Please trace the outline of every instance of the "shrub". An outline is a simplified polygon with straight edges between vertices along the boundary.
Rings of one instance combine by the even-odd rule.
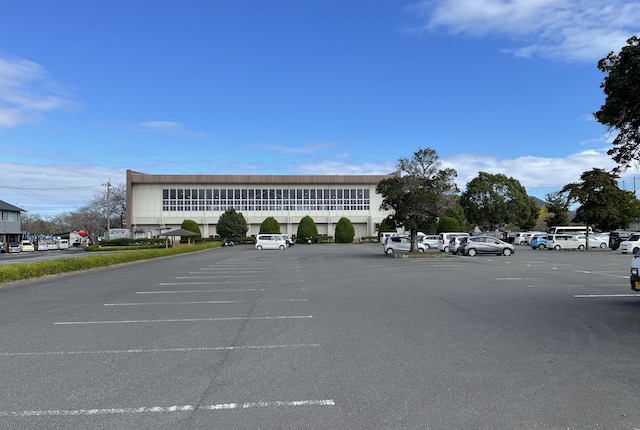
[[[280,234],[281,230],[279,224],[275,218],[273,217],[268,217],[261,224],[259,233],[271,233]]]
[[[311,237],[313,242],[318,242],[318,232],[317,227],[315,223],[311,217],[307,215],[301,220],[298,226],[296,237],[297,237],[297,242],[304,243],[308,237]]]
[[[186,219],[182,222],[181,227],[182,229],[201,235],[201,231],[198,225],[195,221],[187,219]]]
[[[461,227],[457,219],[449,217],[444,217],[440,219],[436,228],[436,233],[445,232],[458,232],[462,231]]]
[[[355,229],[351,221],[347,217],[342,217],[336,225],[335,230],[335,241],[338,243],[352,243],[355,235]]]
[[[0,283],[5,282],[10,282],[25,279],[95,268],[136,261],[173,255],[205,250],[211,248],[220,246],[220,244],[210,242],[204,244],[187,247],[180,247],[164,249],[154,249],[134,251],[110,253],[106,255],[89,255],[85,257],[72,257],[46,261],[41,261],[30,263],[12,264],[0,266]]]
[[[230,208],[221,215],[216,226],[217,233],[223,238],[240,237],[244,237],[248,231],[248,227],[245,219],[242,213],[236,212],[234,208]]]

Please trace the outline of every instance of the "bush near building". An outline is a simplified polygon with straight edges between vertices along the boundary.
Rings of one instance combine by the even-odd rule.
[[[342,217],[336,225],[335,232],[335,241],[338,243],[352,243],[355,235],[355,229],[351,221],[347,217]]]
[[[280,226],[276,219],[273,217],[268,217],[261,224],[259,233],[262,234],[270,233],[275,234],[280,234],[281,232]]]
[[[307,238],[311,238],[313,242],[318,242],[318,232],[316,224],[312,218],[307,215],[301,220],[298,226],[296,237],[298,243],[305,243],[307,240]]]

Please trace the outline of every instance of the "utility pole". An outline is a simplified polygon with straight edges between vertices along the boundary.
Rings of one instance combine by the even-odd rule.
[[[106,211],[107,229],[107,239],[109,239],[110,225],[110,186],[111,188],[110,177],[109,180],[105,183],[101,185],[108,187],[107,188]]]

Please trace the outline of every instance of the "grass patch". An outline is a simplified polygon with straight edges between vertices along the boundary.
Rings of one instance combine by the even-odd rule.
[[[111,253],[107,255],[92,255],[80,257],[73,257],[29,263],[17,263],[0,266],[0,283],[16,281],[32,278],[77,271],[155,258],[199,251],[219,247],[220,242],[211,242],[190,246],[181,246],[173,248],[151,249],[140,250],[135,246],[133,251]]]

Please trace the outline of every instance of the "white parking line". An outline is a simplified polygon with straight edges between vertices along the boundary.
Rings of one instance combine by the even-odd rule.
[[[182,319],[169,319],[147,320],[123,320],[101,321],[82,321],[60,322],[55,322],[54,325],[82,325],[105,324],[116,324],[139,323],[152,323],[175,322],[187,322],[226,321],[249,320],[266,320],[289,319],[307,319],[314,318],[311,316],[274,316],[270,317],[234,317],[204,318]]]
[[[176,348],[137,349],[121,350],[107,350],[85,351],[60,351],[38,352],[24,352],[0,353],[0,357],[27,356],[50,356],[71,355],[116,354],[131,354],[154,353],[179,352],[203,352],[216,351],[239,350],[252,350],[269,349],[290,348],[319,347],[319,344],[292,344],[290,345],[267,345],[245,346],[213,347]]]
[[[222,301],[196,301],[174,302],[161,302],[153,303],[155,302],[135,303],[136,302],[128,303],[112,303],[104,304],[104,306],[137,306],[160,305],[177,305],[200,304],[230,304],[251,303],[274,302],[308,302],[309,299],[278,299],[274,300],[262,299],[263,300],[245,301],[240,300]]]
[[[129,407],[125,408],[91,409],[63,410],[37,410],[15,411],[0,411],[0,417],[22,417],[45,416],[79,416],[102,415],[127,414],[154,413],[163,413],[193,411],[206,411],[240,409],[265,408],[290,407],[313,406],[335,406],[335,402],[331,399],[324,400],[309,400],[287,401],[258,402],[236,403],[228,403],[208,405],[186,405],[142,407],[133,408]]]
[[[640,294],[608,294],[610,295],[604,294],[588,294],[584,295],[574,295],[575,298],[602,298],[621,297],[640,297]]]
[[[178,290],[164,291],[160,290],[156,291],[144,291],[136,292],[136,294],[171,294],[194,293],[208,293],[231,292],[261,292],[268,291],[270,292],[288,290],[293,290],[290,288],[284,289],[278,288],[270,289],[266,289],[225,289],[203,290]],[[306,288],[297,288],[295,290],[303,290]]]

